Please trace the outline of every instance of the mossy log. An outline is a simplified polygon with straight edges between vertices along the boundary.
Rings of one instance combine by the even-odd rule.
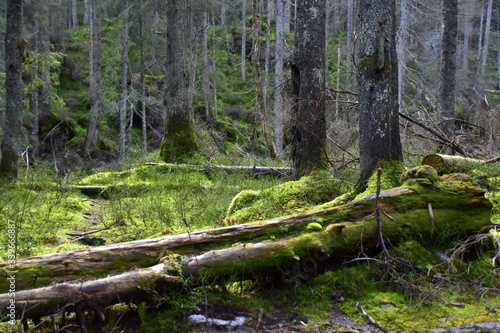
[[[477,159],[469,158],[461,156],[438,154],[429,154],[424,157],[422,161],[422,165],[427,165],[431,166],[436,170],[438,174],[446,174],[456,172],[463,172],[468,169],[470,169],[470,165],[475,166],[485,163],[485,161]]]
[[[12,299],[15,299],[15,306],[18,310],[17,317],[32,318],[39,318],[46,315],[65,312],[77,312],[79,307],[84,312],[89,307],[94,311],[99,312],[103,307],[117,303],[133,301],[137,302],[147,299],[151,291],[173,286],[183,282],[182,278],[165,274],[170,269],[167,264],[162,263],[151,267],[135,270],[117,275],[96,280],[62,283],[35,289],[19,291],[13,293],[14,298],[6,294],[0,295],[0,309],[7,309]]]
[[[377,196],[373,194],[343,205],[314,211],[293,216],[186,234],[125,243],[22,259],[18,263],[15,273],[19,288],[15,295],[16,301],[56,305],[39,306],[46,309],[53,309],[68,304],[69,294],[73,303],[89,297],[87,293],[75,293],[78,288],[96,292],[96,299],[109,299],[109,293],[121,299],[133,296],[146,284],[152,289],[158,288],[158,284],[150,282],[163,274],[174,275],[179,279],[202,276],[207,283],[246,279],[261,275],[279,273],[279,267],[298,268],[311,268],[324,261],[356,256],[361,249],[375,250],[379,241],[374,203]],[[484,191],[467,176],[462,174],[455,174],[440,178],[424,176],[431,168],[409,172],[404,186],[380,192],[379,209],[384,234],[393,244],[410,239],[417,239],[424,245],[437,240],[444,242],[477,232],[491,223],[491,203],[484,196]],[[133,267],[146,267],[143,272],[150,270],[151,274],[133,275],[144,270],[133,271],[115,276],[76,284],[68,283],[20,292],[21,287],[30,289],[36,280],[38,286],[63,281],[68,278],[96,276],[125,271]],[[0,307],[8,303],[13,295],[1,294]],[[54,295],[59,288],[69,291],[60,297]],[[265,235],[259,240],[248,241],[256,234]],[[2,263],[4,275],[9,275],[8,267]],[[126,287],[119,289],[114,281],[118,281]],[[203,249],[208,244],[212,244],[212,250]],[[197,278],[187,280],[196,284]]]
[[[222,170],[228,172],[244,172],[253,174],[258,175],[268,174],[281,175],[291,175],[293,168],[289,167],[278,167],[256,166],[235,166],[213,165],[202,165],[180,164],[172,164],[178,167],[185,168],[201,170]],[[145,165],[165,165],[165,163],[157,163],[149,162]]]

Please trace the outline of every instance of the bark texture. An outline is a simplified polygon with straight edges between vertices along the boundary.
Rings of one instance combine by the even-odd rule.
[[[194,122],[192,108],[194,91],[192,87],[193,74],[193,37],[192,0],[172,0],[167,3],[167,66],[165,98],[166,102],[166,118],[165,137],[161,145],[160,157],[167,162],[183,161],[181,160],[198,150],[198,145],[194,129]]]
[[[293,60],[291,65],[292,85],[292,93],[294,104],[292,111],[291,128],[292,149],[291,154],[296,178],[310,173],[314,168],[324,168],[326,165],[324,152],[326,139],[325,110],[325,10],[325,0],[299,0],[297,9],[295,45]]]
[[[91,0],[90,9],[90,26],[89,30],[90,48],[90,74],[89,79],[90,101],[91,106],[85,143],[85,153],[89,153],[96,147],[98,139],[101,108],[102,77],[101,72],[102,43],[101,40],[101,10],[97,0]]]
[[[24,45],[22,37],[23,0],[7,0],[7,7],[6,48],[6,77],[5,81],[6,105],[4,132],[2,147],[2,155],[0,165],[0,174],[9,177],[16,178],[18,174],[18,164],[20,157],[21,124],[23,91],[22,78],[22,70]]]
[[[398,66],[396,57],[395,24],[395,0],[358,0],[357,34],[358,38],[356,50],[356,63],[358,71],[357,75],[359,100],[358,105],[359,110],[360,150],[360,182],[364,184],[381,160],[393,160],[402,161],[402,151],[399,128],[397,80]]]
[[[448,135],[453,135],[455,128],[455,111],[456,77],[456,61],[457,39],[457,33],[458,27],[457,23],[458,5],[458,0],[442,0],[443,20],[441,46],[440,76],[438,98],[438,109],[441,114],[442,122],[441,129]]]

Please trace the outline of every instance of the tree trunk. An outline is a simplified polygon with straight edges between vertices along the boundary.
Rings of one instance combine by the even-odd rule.
[[[284,55],[285,51],[284,44],[285,43],[284,36],[284,29],[285,13],[284,9],[286,0],[277,0],[276,9],[276,30],[275,53],[274,94],[274,130],[275,146],[278,154],[281,155],[283,152],[284,112],[284,103],[283,92],[284,76],[283,72],[284,66]]]
[[[402,0],[401,3],[400,18],[399,31],[397,45],[398,69],[398,96],[399,110],[402,111],[403,109],[403,100],[405,85],[406,64],[407,44],[409,37],[409,33],[408,0]]]
[[[13,178],[17,178],[18,172],[18,164],[20,157],[21,132],[22,114],[23,110],[22,106],[23,94],[22,72],[23,56],[25,46],[22,40],[23,0],[8,0],[6,13],[7,17],[6,36],[6,71],[5,86],[6,104],[4,130],[3,140],[1,148],[2,155],[0,165],[0,175]]]
[[[91,1],[93,0],[84,0],[84,7],[83,20],[83,24],[87,24],[90,22],[91,8]]]
[[[193,70],[193,44],[194,40],[192,14],[192,0],[172,0],[167,3],[167,72],[165,76],[169,78],[166,82],[165,92],[166,108],[166,116],[165,137],[161,145],[160,158],[167,162],[178,162],[191,155],[199,149],[194,127],[192,107],[194,91],[192,85],[194,75]]]
[[[488,0],[488,5],[486,13],[486,20],[484,32],[484,41],[483,48],[482,48],[480,56],[481,60],[481,64],[479,67],[479,73],[481,81],[484,77],[484,73],[487,65],[487,63],[489,52],[489,44],[491,27],[492,11],[493,0]]]
[[[141,0],[139,12],[140,12],[139,22],[140,36],[140,53],[141,51],[140,60],[141,89],[141,113],[142,135],[142,154],[147,155],[148,151],[147,128],[146,98],[145,68],[145,62],[144,27],[144,18],[142,4],[142,0]],[[154,49],[154,47],[151,48]]]
[[[77,0],[70,0],[68,12],[68,28],[70,28],[70,29],[75,27],[78,25],[77,14]]]
[[[457,27],[458,4],[458,0],[442,0],[443,18],[441,48],[439,90],[437,102],[442,121],[441,129],[449,136],[453,136],[455,129],[455,113],[456,69],[456,59],[457,37],[458,25]]]
[[[242,31],[241,42],[240,59],[240,63],[241,77],[242,81],[246,81],[246,14],[246,4],[247,0],[242,0]]]
[[[430,154],[425,156],[422,161],[422,164],[431,166],[435,169],[438,174],[447,174],[455,172],[463,172],[468,169],[471,169],[471,166],[477,166],[486,163],[487,161],[480,160],[476,159],[453,155],[434,154]]]
[[[260,16],[258,11],[259,7],[258,0],[253,0],[252,30],[253,38],[252,63],[254,71],[256,86],[256,97],[258,105],[257,105],[264,138],[269,154],[272,159],[276,159],[278,157],[272,136],[270,125],[270,121],[268,113],[267,106],[263,85],[263,79],[260,66],[260,39],[261,25]]]
[[[209,14],[205,8],[203,15],[202,38],[202,89],[204,98],[205,112],[206,121],[209,123],[213,122],[212,111],[211,95],[210,80],[210,63],[208,53],[208,36],[209,18]]]
[[[31,67],[31,80],[32,90],[30,94],[31,111],[33,115],[31,138],[32,146],[32,153],[33,157],[38,157],[39,153],[39,96],[40,90],[36,82],[39,80],[40,72],[40,66],[36,60]],[[27,20],[29,22],[29,32],[32,36],[31,41],[31,51],[35,54],[39,53],[39,25],[35,14],[36,12],[35,1],[31,1],[26,12]]]
[[[77,302],[88,300],[107,306],[141,294],[140,286],[147,286],[154,289],[184,280],[196,284],[198,280],[186,278],[203,276],[204,283],[236,281],[279,273],[280,267],[291,268],[301,274],[306,274],[311,266],[314,270],[324,263],[358,255],[361,250],[370,251],[380,250],[378,235],[378,221],[374,216],[375,202],[379,202],[380,216],[385,236],[394,244],[410,238],[432,242],[437,239],[441,242],[448,241],[447,237],[465,236],[477,232],[491,223],[491,202],[484,197],[484,191],[467,176],[458,175],[437,181],[433,179],[421,179],[419,173],[411,171],[407,174],[415,178],[408,185],[381,192],[378,197],[374,194],[343,205],[280,218],[184,234],[111,245],[16,260],[16,270],[12,272],[8,263],[0,263],[0,268],[7,278],[0,280],[1,290],[8,290],[11,276],[16,277],[16,307],[27,311],[28,317],[47,315],[68,304],[70,310]],[[126,270],[130,267],[138,267],[133,271],[102,279],[73,283],[61,283],[78,277],[105,276]],[[0,307],[6,308],[12,298],[11,294],[1,294]],[[25,288],[47,287],[24,291]],[[53,286],[47,286],[54,282],[60,282]]]
[[[101,108],[101,91],[102,87],[101,66],[102,45],[101,44],[101,10],[97,0],[90,0],[90,26],[89,30],[90,48],[90,71],[89,79],[90,101],[91,107],[90,111],[84,150],[87,155],[96,147],[98,139],[99,127]]]
[[[359,126],[360,134],[359,144],[360,148],[360,184],[365,183],[381,160],[390,160],[403,161],[399,130],[397,82],[397,67],[395,33],[395,0],[386,1],[380,0],[373,1],[365,0],[358,0],[358,11],[357,32],[358,38],[356,55],[358,91]]]
[[[325,36],[325,2],[321,0],[301,0],[298,4],[298,11],[296,21],[294,58],[291,66],[292,84],[292,91],[294,102],[292,113],[291,127],[292,149],[291,153],[294,171],[296,178],[309,174],[314,169],[326,168],[325,155],[326,132],[325,107],[325,49],[326,45]]]
[[[129,0],[123,0],[123,15],[122,40],[122,62],[121,85],[121,94],[119,110],[119,141],[118,158],[119,162],[123,162],[125,155],[125,150],[126,118],[127,110],[128,88],[127,81],[128,83],[128,42],[129,38],[128,33],[129,28],[128,15]]]

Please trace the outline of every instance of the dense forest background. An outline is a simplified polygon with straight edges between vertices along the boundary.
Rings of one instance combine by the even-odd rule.
[[[37,159],[47,161],[63,174],[82,166],[91,167],[158,150],[164,136],[166,95],[164,89],[170,78],[166,76],[166,10],[170,3],[163,1],[36,1],[25,1],[23,32],[25,45],[23,75],[25,90],[23,118],[23,160],[31,164]],[[252,2],[244,1],[199,1],[192,9],[195,38],[192,66],[197,70],[192,82],[195,93],[193,104],[198,139],[202,142],[201,156],[212,156],[213,150],[224,151],[229,156],[248,154],[258,157],[272,157],[265,133],[271,131],[277,151],[287,165],[290,148],[289,132],[291,101],[290,62],[294,46],[296,1],[258,1],[258,49],[253,46]],[[440,2],[402,0],[397,3],[397,34],[399,110],[414,121],[402,118],[400,128],[405,158],[410,159],[432,151],[453,152],[449,147],[457,144],[467,156],[482,158],[496,155],[498,151],[500,64],[499,3],[492,1],[459,1],[457,19],[455,114],[444,116],[438,102],[439,88],[453,84],[440,74],[442,10]],[[354,51],[359,47],[354,29],[357,18],[354,1],[326,1],[327,70],[328,78],[325,92],[328,161],[334,170],[358,160],[358,121]],[[4,44],[6,3],[0,5],[0,43]],[[4,45],[0,46],[0,78],[5,76]],[[441,127],[445,118],[453,119],[454,129],[450,134]],[[0,113],[4,113],[5,90],[1,90]],[[258,57],[258,74],[252,59]],[[89,131],[95,131],[95,138],[89,138]],[[427,128],[446,135],[436,135]],[[260,80],[261,92],[255,88]],[[277,20],[278,8],[282,16]]]

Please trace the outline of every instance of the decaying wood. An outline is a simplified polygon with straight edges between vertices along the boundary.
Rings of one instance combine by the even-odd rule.
[[[302,274],[306,268],[309,273],[324,262],[357,255],[362,248],[374,250],[379,246],[378,231],[378,221],[383,224],[384,236],[393,243],[415,237],[440,237],[440,242],[450,235],[475,233],[490,224],[491,204],[484,196],[484,192],[466,176],[459,175],[434,182],[430,179],[410,179],[408,185],[384,191],[338,206],[265,221],[260,221],[190,233],[136,241],[26,258],[18,260],[14,271],[5,263],[0,263],[0,269],[4,275],[16,274],[16,315],[34,318],[55,313],[62,310],[78,312],[78,306],[89,306],[100,314],[100,307],[128,300],[136,301],[149,296],[156,291],[164,291],[180,282],[198,284],[200,276],[207,283],[242,280],[262,275],[279,273],[282,266]],[[0,308],[6,307],[12,299],[12,294],[0,294]],[[374,215],[376,201],[381,214]],[[9,290],[2,284],[0,290]],[[1,279],[0,284],[4,283],[9,280]],[[460,182],[459,186],[454,187],[455,182]],[[68,282],[78,278],[78,282]]]
[[[234,166],[212,165],[201,165],[179,164],[171,164],[175,167],[180,167],[192,169],[207,170],[222,170],[228,172],[245,172],[254,174],[258,175],[263,174],[288,175],[290,175],[293,169],[289,167],[280,167],[258,166]],[[157,163],[149,162],[145,165],[167,165],[164,163]]]
[[[50,314],[66,306],[70,307],[81,302],[93,304],[112,304],[118,300],[137,299],[144,296],[144,289],[167,288],[175,282],[198,283],[197,277],[202,276],[205,282],[221,282],[252,278],[259,275],[279,273],[279,266],[297,269],[300,274],[303,267],[314,268],[324,262],[358,254],[362,243],[363,249],[374,249],[378,247],[377,220],[374,215],[376,194],[346,204],[291,216],[186,234],[143,240],[21,259],[17,263],[16,270],[17,290],[15,295],[17,304],[23,306],[26,314],[33,317]],[[379,197],[380,219],[384,227],[384,235],[394,243],[414,237],[440,237],[441,242],[448,235],[475,233],[490,224],[491,204],[484,196],[484,192],[467,178],[450,178],[436,185],[429,185],[429,179],[413,179],[413,185],[382,191]],[[0,298],[0,308],[9,303],[12,295],[2,294]],[[464,181],[454,192],[452,184],[445,185],[446,181]],[[311,221],[321,225],[321,229],[307,227]],[[0,266],[5,276],[10,270],[3,262]],[[81,277],[77,283],[66,280]],[[432,203],[432,216],[429,215],[429,203]],[[122,274],[104,278],[113,272]],[[438,230],[448,230],[441,235]],[[425,186],[417,186],[420,181]]]
[[[165,271],[173,269],[166,264],[162,263],[148,268],[134,270],[117,275],[100,279],[81,282],[62,283],[36,289],[15,292],[15,302],[21,316],[21,310],[25,318],[36,318],[63,311],[72,313],[78,305],[95,307],[95,309],[122,302],[134,301],[138,302],[147,298],[149,293],[155,290],[178,284],[183,282],[183,278],[167,275]],[[7,309],[11,299],[5,295],[0,295],[0,309]]]
[[[168,251],[186,255],[198,253],[226,244],[247,241],[271,234],[279,234],[280,230],[291,232],[305,226],[312,221],[312,214],[299,214],[295,216],[278,218],[269,220],[242,224],[195,232],[107,245],[78,250],[43,255],[20,259],[16,260],[16,269],[22,278],[17,280],[17,290],[43,286],[51,282],[58,282],[69,281],[84,276],[115,273],[135,267],[146,267],[156,264],[161,257]],[[9,263],[0,263],[0,271],[8,271]],[[6,280],[0,280],[0,286],[1,290],[8,285]]]
[[[471,165],[477,165],[484,164],[485,161],[477,159],[469,158],[461,156],[448,155],[440,154],[429,154],[424,157],[421,164],[431,166],[440,174],[445,174],[455,172],[459,172],[464,171],[464,168]]]

